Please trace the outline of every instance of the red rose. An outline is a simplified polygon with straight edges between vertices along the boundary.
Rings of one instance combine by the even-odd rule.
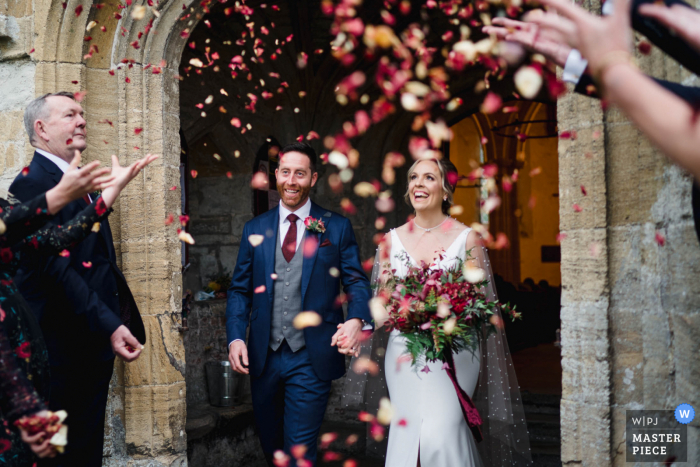
[[[11,262],[14,256],[12,250],[9,248],[3,248],[1,249],[0,250],[0,259],[3,263],[7,263]]]
[[[21,344],[15,349],[15,351],[16,355],[21,358],[24,359],[29,359],[31,356],[30,342],[25,342]]]
[[[11,448],[11,443],[9,440],[5,439],[0,439],[0,454],[1,454],[7,451]]]

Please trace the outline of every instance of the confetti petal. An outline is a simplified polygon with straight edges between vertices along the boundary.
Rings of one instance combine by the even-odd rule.
[[[262,235],[257,234],[253,234],[248,237],[248,239],[250,244],[254,247],[256,247],[260,245],[264,240],[264,236]]]

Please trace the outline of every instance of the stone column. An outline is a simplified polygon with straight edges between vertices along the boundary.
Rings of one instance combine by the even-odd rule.
[[[561,230],[566,236],[562,243],[562,341],[563,395],[561,404],[562,462],[570,466],[625,465],[625,409],[672,409],[682,402],[699,408],[700,368],[696,357],[700,349],[700,318],[698,314],[700,247],[695,236],[690,205],[690,178],[658,152],[638,130],[615,108],[603,111],[599,101],[570,93],[558,101],[559,131],[576,131],[576,139],[559,141]],[[698,80],[655,48],[649,56],[637,56],[643,71],[658,77],[693,85]],[[689,428],[689,465],[697,465],[700,421],[696,418]],[[599,11],[599,5],[588,4],[591,11]],[[572,206],[576,203],[583,209],[577,213]],[[588,196],[582,195],[581,185],[585,186]]]

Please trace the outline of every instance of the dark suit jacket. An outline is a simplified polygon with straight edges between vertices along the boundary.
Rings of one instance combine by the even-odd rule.
[[[305,341],[314,371],[321,380],[337,379],[345,373],[345,357],[330,345],[332,336],[337,330],[337,325],[344,321],[342,306],[337,302],[341,282],[349,298],[347,319],[358,318],[370,324],[371,320],[368,303],[371,297],[370,284],[360,264],[359,250],[352,227],[348,219],[312,203],[310,217],[323,220],[326,227],[325,234],[306,232],[306,238],[316,237],[319,247],[309,256],[304,256],[301,287],[302,299],[302,311],[314,311],[322,316],[321,325],[304,328]],[[242,240],[228,293],[226,316],[228,342],[238,339],[245,340],[249,324],[248,349],[251,376],[258,377],[264,369],[269,345],[273,299],[273,280],[271,276],[274,272],[277,235],[279,220],[279,206],[247,222],[243,228]],[[264,242],[254,248],[247,239],[253,234],[264,235]],[[340,273],[337,278],[330,275],[329,271],[334,266]],[[256,294],[255,290],[263,286],[265,290]]]
[[[700,76],[700,53],[675,34],[654,20],[639,14],[638,7],[645,3],[654,3],[656,0],[634,0],[632,10],[632,25],[634,29],[643,34],[653,43],[667,54],[675,59],[683,66],[694,73]],[[654,78],[656,82],[697,108],[700,107],[700,88],[686,86],[676,83]],[[697,237],[700,242],[700,188],[696,180],[692,187],[692,206]],[[589,74],[584,74],[575,87],[575,92],[594,97],[600,97],[596,94],[589,94],[587,90],[588,86],[594,84]],[[665,5],[679,4],[691,8],[688,4],[680,0],[664,0]]]
[[[69,257],[48,257],[32,263],[23,263],[14,280],[40,322],[49,353],[49,361],[53,365],[80,364],[81,360],[107,360],[114,358],[109,337],[121,325],[125,323],[140,342],[145,343],[145,331],[138,309],[124,277],[117,265],[112,236],[108,221],[103,220],[98,233],[93,233],[71,250]],[[55,164],[36,152],[26,175],[19,174],[10,187],[10,193],[21,201],[27,201],[57,185],[63,174]],[[77,200],[64,207],[54,218],[52,222],[59,225],[67,222],[87,206],[85,200]],[[82,264],[90,262],[91,268]]]

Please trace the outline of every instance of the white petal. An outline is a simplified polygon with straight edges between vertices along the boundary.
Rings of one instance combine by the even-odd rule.
[[[390,424],[393,417],[394,412],[391,403],[388,398],[384,397],[380,400],[379,409],[377,415],[377,421],[382,424],[386,426]]]
[[[258,234],[253,234],[248,237],[248,239],[250,244],[254,247],[256,247],[263,243],[264,237],[265,236]]]
[[[304,311],[297,314],[293,321],[293,324],[296,329],[303,329],[307,327],[313,327],[317,326],[321,324],[322,320],[321,316],[317,313],[313,311]]]

